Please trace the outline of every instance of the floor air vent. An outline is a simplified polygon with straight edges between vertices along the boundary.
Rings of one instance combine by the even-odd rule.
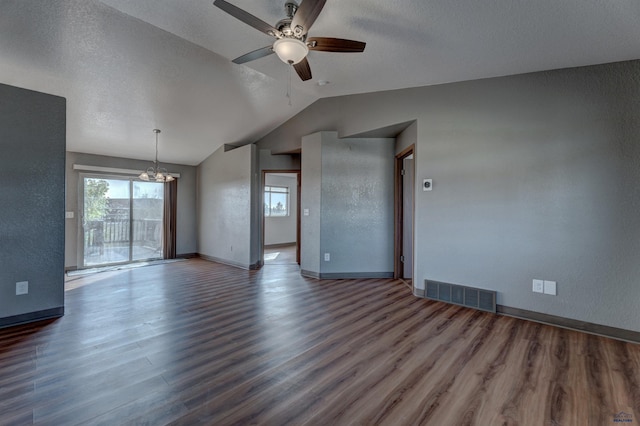
[[[425,280],[426,289],[425,294],[426,298],[473,308],[489,312],[496,313],[496,292],[494,291],[481,289],[429,280]]]

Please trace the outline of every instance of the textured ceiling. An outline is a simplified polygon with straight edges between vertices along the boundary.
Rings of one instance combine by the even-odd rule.
[[[462,0],[329,0],[309,34],[367,41],[366,52],[359,54],[311,52],[309,58],[314,78],[302,84],[293,73],[293,106],[286,104],[288,68],[273,55],[242,65],[231,64],[229,60],[269,44],[271,39],[219,10],[208,0],[0,0],[0,82],[67,97],[68,150],[150,160],[153,154],[153,128],[161,128],[160,160],[195,165],[223,144],[251,143],[319,98],[340,95],[393,89],[640,58],[640,2],[636,0]],[[283,0],[228,0],[272,25],[284,16]],[[319,80],[331,81],[330,85],[317,86]]]

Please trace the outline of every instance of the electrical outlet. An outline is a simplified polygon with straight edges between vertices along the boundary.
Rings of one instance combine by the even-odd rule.
[[[21,282],[17,282],[16,285],[16,295],[23,295],[28,294],[28,281],[23,281]]]
[[[65,212],[65,218],[68,219],[73,219],[74,217],[74,212],[72,211],[69,211]]]
[[[553,295],[557,295],[557,283],[554,281],[549,281],[545,280],[544,283],[544,294]]]
[[[330,260],[330,253],[324,253],[324,261],[329,262]]]
[[[544,291],[544,282],[543,280],[533,279],[533,292],[539,293],[543,293]]]

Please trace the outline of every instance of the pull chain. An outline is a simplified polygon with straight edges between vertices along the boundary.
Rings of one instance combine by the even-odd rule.
[[[290,64],[288,75],[287,93],[286,96],[288,99],[288,105],[291,106],[292,106],[291,95],[291,73],[292,75],[291,69],[293,68],[293,64]]]

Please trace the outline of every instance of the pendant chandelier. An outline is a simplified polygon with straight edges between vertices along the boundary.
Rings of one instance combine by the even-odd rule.
[[[156,145],[155,158],[154,165],[141,173],[139,176],[140,179],[144,181],[153,181],[160,182],[164,183],[173,181],[175,178],[168,172],[166,168],[159,167],[158,158],[158,135],[162,131],[158,129],[152,129],[156,136],[155,147]]]

